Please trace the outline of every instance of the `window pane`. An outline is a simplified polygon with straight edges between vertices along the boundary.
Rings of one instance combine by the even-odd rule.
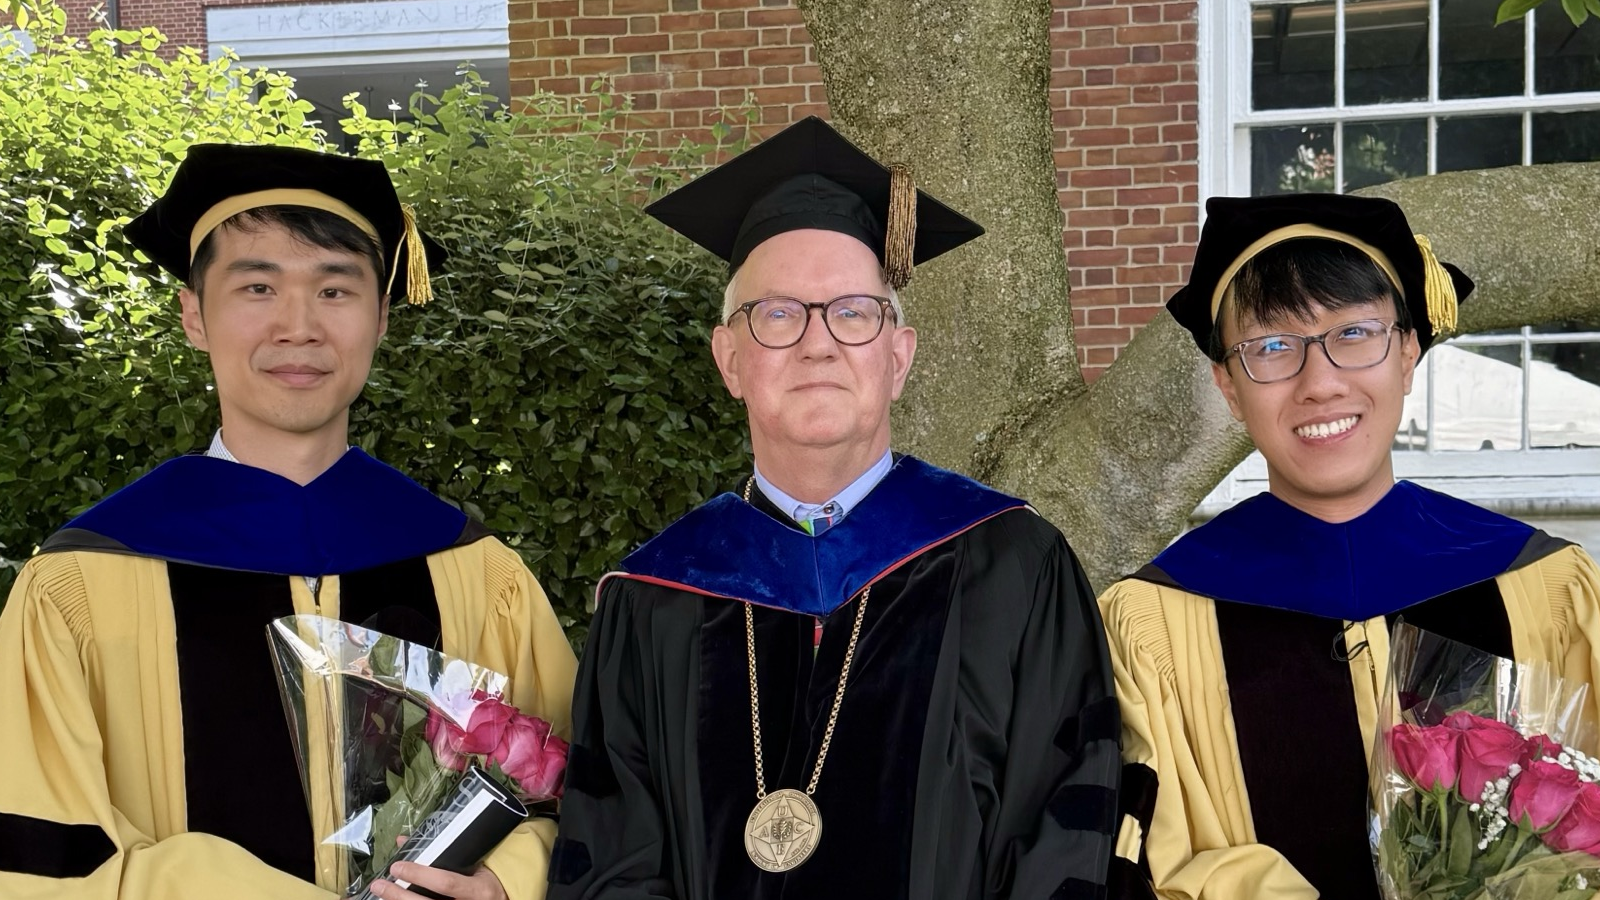
[[[1419,426],[1426,421],[1421,404],[1433,401],[1433,449],[1440,451],[1511,450],[1521,449],[1522,377],[1519,345],[1489,346],[1446,344],[1433,348],[1423,360],[1433,367],[1431,399],[1426,374],[1419,370],[1402,418],[1402,433],[1414,422]]]
[[[1532,115],[1532,162],[1536,164],[1564,162],[1586,162],[1600,160],[1600,110],[1569,113],[1545,113]]]
[[[1440,119],[1437,128],[1436,171],[1443,172],[1482,169],[1521,164],[1522,116],[1497,116],[1491,117]]]
[[[1251,145],[1252,196],[1286,192],[1334,192],[1335,163],[1333,144],[1334,127],[1330,125],[1310,125],[1251,129]]]
[[[1427,174],[1427,120],[1406,120],[1393,122],[1369,123],[1348,123],[1343,128],[1344,190],[1349,191],[1390,181]]]
[[[1334,28],[1335,2],[1291,5],[1281,4],[1256,6],[1252,12],[1252,108],[1258,110],[1333,106],[1334,102]]]
[[[1542,94],[1600,90],[1600,31],[1593,27],[1575,28],[1556,3],[1537,10],[1535,22],[1535,90]]]
[[[1530,442],[1533,447],[1600,447],[1600,341],[1590,343],[1533,344],[1530,374],[1529,422]]]
[[[1397,2],[1393,0],[1346,0],[1345,102],[1349,105],[1425,100],[1428,92],[1428,6],[1426,2]]]
[[[1445,99],[1518,95],[1523,93],[1524,22],[1519,20],[1497,27],[1493,24],[1500,0],[1452,0],[1440,4],[1440,97]]]

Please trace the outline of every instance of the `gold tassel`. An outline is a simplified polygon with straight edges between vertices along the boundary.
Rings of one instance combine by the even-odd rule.
[[[407,300],[410,305],[423,305],[432,300],[434,296],[430,281],[426,251],[416,220],[415,208],[410,204],[401,203],[404,222],[403,247],[399,252],[404,254],[407,277]],[[395,266],[397,271],[401,261],[397,258]]]
[[[917,212],[917,190],[910,169],[903,165],[891,165],[890,193],[886,224],[884,266],[888,281],[895,290],[902,289],[909,281],[913,271]]]
[[[1435,256],[1429,238],[1417,233],[1415,239],[1423,257],[1425,298],[1429,321],[1436,336],[1452,335],[1457,329],[1459,304],[1453,280]]]

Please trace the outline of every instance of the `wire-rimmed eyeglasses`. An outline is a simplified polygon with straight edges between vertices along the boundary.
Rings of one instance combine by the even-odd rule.
[[[726,320],[729,325],[739,313],[745,313],[752,336],[759,344],[770,349],[785,349],[799,343],[809,325],[811,309],[821,310],[823,323],[835,341],[841,345],[858,346],[872,342],[881,332],[892,305],[890,298],[863,294],[850,294],[837,297],[825,302],[806,302],[796,298],[776,296],[749,301],[739,306]]]
[[[1309,344],[1320,344],[1331,365],[1344,369],[1359,369],[1373,367],[1385,361],[1392,343],[1390,337],[1398,326],[1392,321],[1366,319],[1341,324],[1315,335],[1284,333],[1267,335],[1240,342],[1233,346],[1225,357],[1237,355],[1248,378],[1258,383],[1274,383],[1294,378],[1304,369]]]

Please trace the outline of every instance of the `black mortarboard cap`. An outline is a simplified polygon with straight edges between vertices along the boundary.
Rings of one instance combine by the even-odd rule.
[[[447,255],[444,249],[418,230],[409,207],[401,203],[383,163],[304,149],[260,145],[198,144],[190,147],[164,195],[125,227],[127,238],[153,261],[179,279],[188,282],[193,255],[203,238],[226,220],[244,210],[269,206],[309,206],[341,216],[377,240],[383,251],[387,271],[379,273],[380,283],[395,301],[404,296],[414,303],[426,302],[432,295],[427,272],[441,267]]]
[[[1208,351],[1223,297],[1243,263],[1267,248],[1291,239],[1314,238],[1337,240],[1363,250],[1395,282],[1408,308],[1422,348],[1426,350],[1437,335],[1455,331],[1457,306],[1473,291],[1474,283],[1455,266],[1437,261],[1427,237],[1413,234],[1400,207],[1388,199],[1319,193],[1274,195],[1248,198],[1214,197],[1206,202],[1207,219],[1197,248],[1189,283],[1170,298],[1166,308],[1193,336],[1202,351]]]
[[[814,228],[839,232],[854,237],[871,248],[900,287],[911,267],[938,256],[984,234],[983,227],[913,186],[907,170],[884,166],[852,144],[819,117],[806,118],[651,204],[645,212],[726,261],[735,272],[754,248],[767,239],[789,231]]]

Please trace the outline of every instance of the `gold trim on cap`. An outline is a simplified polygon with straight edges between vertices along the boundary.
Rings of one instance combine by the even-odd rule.
[[[239,213],[258,208],[283,205],[308,207],[326,211],[348,220],[382,246],[383,240],[371,222],[346,203],[319,191],[295,188],[277,188],[234,195],[219,202],[199,218],[191,232],[190,243],[190,257],[191,263],[202,241],[221,224]]]
[[[1211,299],[1211,322],[1216,322],[1225,298],[1230,292],[1233,280],[1241,268],[1252,258],[1274,245],[1298,238],[1321,238],[1333,240],[1355,247],[1371,258],[1386,274],[1404,302],[1404,289],[1395,267],[1386,255],[1373,246],[1349,234],[1305,223],[1299,223],[1274,230],[1261,237],[1247,247],[1228,267],[1214,289]]]

